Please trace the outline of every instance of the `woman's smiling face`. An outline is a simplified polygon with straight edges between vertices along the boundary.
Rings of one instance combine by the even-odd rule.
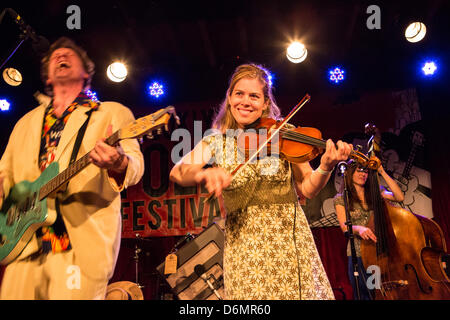
[[[239,127],[241,128],[254,122],[261,117],[263,112],[267,107],[263,91],[263,83],[259,80],[255,78],[243,78],[236,83],[229,97],[229,101],[231,112]]]

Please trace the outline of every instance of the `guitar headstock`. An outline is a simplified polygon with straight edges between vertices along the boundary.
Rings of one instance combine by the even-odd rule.
[[[168,108],[161,109],[156,112],[144,117],[137,119],[132,123],[120,129],[120,139],[140,138],[145,135],[151,134],[154,130],[161,132],[163,126],[167,132],[168,130],[168,124],[172,114],[173,114],[178,123],[179,121],[173,106],[166,107]]]
[[[423,146],[424,139],[424,135],[420,132],[418,131],[414,131],[412,138],[412,142],[415,146],[419,146],[419,147]]]
[[[371,137],[368,142],[368,144],[369,154],[374,152],[377,153],[381,152],[381,135],[380,131],[374,124],[368,123],[365,126],[365,133],[371,136]]]

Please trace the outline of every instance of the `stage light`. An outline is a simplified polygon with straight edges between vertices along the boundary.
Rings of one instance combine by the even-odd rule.
[[[150,96],[158,98],[163,95],[165,94],[163,85],[157,82],[153,82],[153,84],[148,87],[148,92]]]
[[[272,87],[273,85],[273,75],[269,73],[268,76],[268,83],[269,87]]]
[[[89,89],[85,92],[86,94],[92,101],[97,102],[99,101],[97,97],[97,93]]]
[[[336,84],[344,80],[345,78],[344,73],[345,75],[345,70],[342,69],[338,67],[334,67],[336,68],[329,70],[329,80],[332,82],[336,83]]]
[[[405,37],[408,41],[413,43],[417,42],[421,40],[425,37],[426,33],[426,27],[423,23],[419,22],[416,22],[412,23],[406,28],[405,33]]]
[[[2,74],[4,81],[8,84],[12,86],[19,86],[22,82],[22,76],[20,72],[17,69],[13,68],[5,68]]]
[[[3,111],[8,111],[10,107],[10,103],[5,99],[0,99],[0,110]]]
[[[432,76],[435,72],[437,69],[437,68],[436,64],[432,61],[428,61],[423,65],[422,70],[424,74],[424,75],[428,76]]]
[[[303,44],[296,41],[291,43],[287,49],[286,54],[288,60],[294,63],[299,63],[305,60],[307,56],[307,50]]]
[[[116,82],[122,82],[127,76],[127,69],[125,65],[121,62],[115,62],[108,66],[107,71],[107,75],[110,80]]]

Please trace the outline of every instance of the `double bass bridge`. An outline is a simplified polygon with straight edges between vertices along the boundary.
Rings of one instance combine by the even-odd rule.
[[[409,284],[407,280],[394,280],[396,281],[390,281],[384,282],[383,281],[382,286],[385,291],[390,291],[398,288],[407,287]]]

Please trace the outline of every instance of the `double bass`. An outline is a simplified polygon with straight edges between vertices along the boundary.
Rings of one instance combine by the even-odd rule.
[[[381,197],[379,186],[377,170],[369,170],[368,182],[372,191],[373,213],[367,226],[373,231],[377,238],[377,242],[366,240],[361,240],[361,256],[365,267],[374,266],[375,274],[372,284],[375,290],[375,299],[380,300],[437,300],[450,299],[450,280],[444,269],[443,256],[448,253],[442,230],[437,223],[432,220],[399,207],[394,206]],[[370,148],[374,155],[379,148],[380,135],[375,126],[366,125],[366,133],[371,133],[372,137],[369,141],[373,144]]]

